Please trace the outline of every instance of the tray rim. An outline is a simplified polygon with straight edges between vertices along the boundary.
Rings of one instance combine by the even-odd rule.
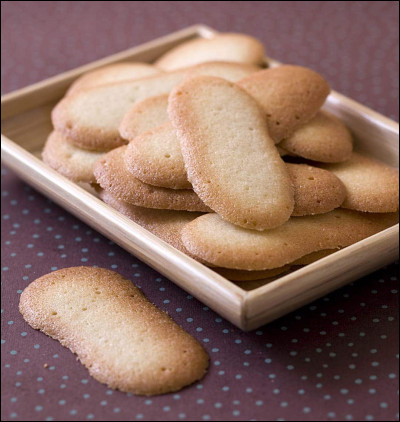
[[[256,328],[248,317],[249,310],[255,298],[268,298],[272,291],[280,288],[295,278],[300,278],[311,272],[317,272],[335,262],[343,256],[347,256],[362,247],[370,248],[382,242],[383,236],[392,239],[394,235],[398,237],[399,224],[344,249],[292,273],[283,276],[272,282],[251,291],[245,291],[233,283],[177,250],[113,209],[85,190],[50,168],[20,145],[1,133],[1,141],[2,160],[27,182],[32,184],[40,191],[65,208],[69,198],[81,195],[77,199],[82,208],[73,210],[66,208],[70,212],[90,225],[90,218],[95,218],[88,211],[95,212],[99,217],[108,216],[112,227],[127,231],[133,237],[129,240],[139,249],[135,252],[127,250],[169,278],[184,289],[193,293],[194,287],[182,282],[177,282],[163,267],[159,268],[149,263],[149,252],[146,248],[146,244],[155,245],[157,250],[156,257],[168,263],[172,260],[173,266],[184,270],[184,276],[191,276],[203,283],[201,288],[212,288],[226,296],[222,298],[227,301],[223,310],[209,303],[209,298],[204,299],[199,292],[193,294],[241,329],[247,330]],[[63,81],[67,84],[83,73],[109,63],[126,59],[126,55],[135,54],[163,43],[174,42],[179,39],[198,36],[207,38],[218,32],[207,26],[199,24],[181,30],[79,67],[65,72],[28,86],[6,94],[1,97],[2,113],[2,120],[17,114],[3,112],[3,108],[29,94],[46,89]],[[334,92],[330,96],[330,102],[343,104],[369,116],[375,125],[381,126],[398,136],[400,124],[341,94]],[[48,177],[53,185],[53,191],[42,183],[44,179],[49,183]],[[266,58],[272,66],[280,65],[278,61]],[[95,228],[107,237],[110,237],[107,230],[103,231]],[[31,179],[33,172],[40,178],[35,181]],[[62,186],[62,193],[55,189],[56,185],[58,189]],[[345,285],[352,280],[346,280]],[[63,197],[64,192],[67,198]]]

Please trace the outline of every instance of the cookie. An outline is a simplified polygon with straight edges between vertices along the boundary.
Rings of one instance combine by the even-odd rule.
[[[244,270],[263,270],[277,268],[292,262],[312,252],[324,249],[334,249],[348,246],[389,227],[398,222],[398,213],[380,214],[366,214],[339,208],[328,213],[319,215],[293,218],[278,228],[261,232],[253,230],[247,230],[227,222],[216,214],[212,213],[204,215],[187,224],[182,231],[182,237],[185,247],[194,255],[216,266]]]
[[[127,147],[125,155],[125,163],[129,171],[140,180],[151,185],[175,189],[191,188],[192,186],[189,182],[179,142],[176,132],[171,123],[167,123],[157,128],[146,132],[132,140]],[[340,206],[344,201],[346,192],[343,184],[334,174],[312,166],[296,164],[286,164],[294,189],[295,205],[292,215],[297,216],[324,213]]]
[[[176,135],[176,131],[169,122],[154,129],[146,132],[138,136],[127,145],[125,156],[125,163],[128,170],[136,177],[140,180],[151,185],[175,189],[191,189],[192,186],[188,179],[179,141]]]
[[[319,214],[325,213],[341,206],[346,197],[346,190],[339,178],[329,171],[321,171],[322,169],[304,164],[291,164],[287,163],[286,166],[293,184],[294,190],[295,205],[292,216],[299,216]]]
[[[262,70],[241,80],[238,84],[257,100],[262,108],[267,120],[269,133],[277,144],[292,135],[295,131],[314,117],[324,102],[330,91],[329,85],[325,79],[313,70],[303,67],[291,65],[284,65],[279,67]]]
[[[99,193],[100,198],[107,204],[149,231],[172,246],[207,266],[214,266],[200,259],[189,252],[183,244],[181,233],[186,224],[203,214],[199,213],[182,211],[152,209],[135,206],[122,201],[117,200],[113,195],[106,191],[102,190]],[[254,271],[238,270],[220,267],[212,269],[227,279],[234,281],[247,281],[264,279],[274,277],[290,270],[291,265],[307,265],[329,255],[338,249],[333,250],[321,250],[304,256],[286,266],[260,271]]]
[[[67,178],[75,182],[84,182],[91,183],[95,181],[93,169],[95,163],[103,154],[102,152],[88,151],[77,147],[72,144],[60,133],[53,131],[49,136],[42,152],[42,157],[44,162]]]
[[[396,169],[358,152],[354,152],[349,160],[345,162],[336,164],[321,164],[320,167],[328,170],[335,174],[343,183],[346,189],[346,198],[341,207],[366,212],[379,213],[394,212],[399,209],[399,173]]]
[[[151,186],[140,181],[129,173],[124,163],[124,154],[127,146],[122,146],[109,152],[97,161],[94,167],[94,173],[97,183],[105,190],[109,192],[116,198],[138,206],[149,208],[166,209],[206,212],[211,211],[200,199],[194,191],[189,189],[175,190]]]
[[[194,190],[204,202],[226,220],[240,226],[257,230],[263,230],[278,226],[288,220],[294,208],[293,188],[285,165],[268,133],[262,113],[256,102],[243,90],[234,84],[219,78],[201,76],[186,80],[172,91],[169,98],[168,114],[179,139],[187,173]]]
[[[125,163],[128,170],[141,181],[148,184],[161,187],[176,189],[188,189],[193,186],[189,183],[181,148],[175,130],[169,122],[157,128],[149,131],[137,137],[128,144],[125,154]],[[294,190],[295,207],[291,215],[296,216],[317,214],[327,212],[340,206],[345,199],[346,191],[341,181],[332,173],[312,166],[301,164],[286,164]]]
[[[337,118],[331,114],[324,111],[319,111],[313,119],[298,129],[289,137],[278,145],[291,155],[299,156],[311,160],[329,163],[334,163],[346,161],[351,157],[353,146],[352,135],[345,125]]]
[[[118,129],[124,115],[135,103],[146,98],[169,93],[172,88],[187,77],[196,74],[214,75],[234,80],[238,80],[254,72],[257,68],[251,65],[243,64],[218,62],[220,63],[206,63],[182,70],[148,77],[132,81],[125,81],[86,89],[67,96],[57,104],[52,113],[52,122],[57,131],[68,137],[76,145],[85,149],[107,151],[127,143],[120,135]]]
[[[136,286],[116,272],[101,268],[87,267],[73,267],[59,270],[38,278],[27,287],[21,295],[19,309],[24,318],[31,327],[43,332],[71,350],[96,380],[107,385],[111,388],[140,395],[149,395],[162,394],[176,391],[200,379],[205,375],[208,365],[208,356],[202,346],[171,319],[168,315],[151,304]]]
[[[167,112],[168,102],[168,94],[159,96],[151,97],[138,102],[125,114],[119,127],[120,136],[125,139],[131,141],[143,133],[156,128],[169,121]]]
[[[278,152],[282,158],[283,157],[289,155],[288,151],[287,151],[280,147],[280,145],[276,145],[276,147],[278,151]]]
[[[140,207],[118,200],[109,192],[102,190],[99,195],[103,201],[133,221],[146,229],[167,243],[184,253],[194,258],[187,250],[182,243],[181,232],[185,225],[201,215],[201,213],[182,211],[168,210],[152,209]]]
[[[259,65],[263,63],[265,52],[262,43],[253,37],[244,34],[234,33],[223,33],[214,35],[211,39],[199,38],[187,41],[170,50],[159,58],[154,64],[164,70],[169,71],[188,66],[191,66],[199,63],[213,61],[217,60],[231,62],[238,62]]]
[[[337,251],[337,249],[328,249],[311,253],[300,258],[299,259],[281,267],[265,270],[254,271],[248,270],[240,270],[218,267],[213,268],[217,273],[232,281],[243,282],[261,280],[272,278],[290,271],[293,266],[305,266],[317,261]]]
[[[163,73],[162,70],[152,65],[146,63],[132,62],[133,63],[124,62],[123,63],[111,64],[84,74],[74,81],[68,90],[66,95],[72,94],[84,89],[116,82],[143,78],[161,73]]]
[[[239,63],[223,61],[219,61],[211,62],[211,61],[171,72],[172,73],[182,73],[183,71],[184,78],[182,79],[199,75],[218,77],[232,82],[236,82],[246,77],[259,71],[259,67],[255,65],[244,63]]]

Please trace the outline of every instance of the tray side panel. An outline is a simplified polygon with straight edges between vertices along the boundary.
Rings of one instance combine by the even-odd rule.
[[[393,227],[335,253],[319,261],[269,284],[248,293],[245,302],[245,319],[244,326],[245,330],[251,330],[271,321],[341,287],[394,261],[398,258],[399,242],[399,224]]]

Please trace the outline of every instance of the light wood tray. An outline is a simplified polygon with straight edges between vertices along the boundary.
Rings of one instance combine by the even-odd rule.
[[[68,180],[44,164],[38,157],[48,134],[51,130],[50,111],[63,95],[72,81],[85,72],[107,64],[130,60],[146,62],[151,62],[172,47],[184,41],[198,37],[211,37],[216,31],[202,25],[197,25],[111,56],[3,96],[1,100],[2,133],[1,138],[2,160],[24,180],[92,227],[106,236],[151,266],[243,330],[252,330],[395,260],[398,253],[399,229],[397,225],[310,265],[252,289],[241,288],[175,249],[99,200],[96,196]],[[392,166],[398,166],[398,143],[399,125],[395,122],[333,91],[324,107],[339,117],[350,127],[358,141],[359,148]],[[269,66],[278,66],[278,62],[266,58]],[[250,283],[256,286],[262,283]]]

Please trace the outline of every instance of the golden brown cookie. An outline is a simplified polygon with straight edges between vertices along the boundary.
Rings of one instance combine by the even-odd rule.
[[[351,157],[353,146],[352,135],[345,125],[336,117],[324,111],[319,111],[316,116],[307,123],[298,129],[288,138],[283,141],[278,145],[291,155],[298,156],[311,160],[329,163],[334,163],[346,161]]]
[[[98,160],[94,167],[94,174],[97,182],[104,190],[108,191],[116,198],[138,206],[149,208],[168,209],[205,212],[210,210],[200,199],[193,190],[187,189],[175,190],[151,186],[140,181],[133,176],[129,172],[126,168],[124,161],[124,154],[127,146],[122,146],[111,151]]]
[[[339,178],[329,171],[321,171],[322,169],[304,164],[291,164],[287,163],[286,166],[293,184],[294,190],[295,205],[292,216],[298,216],[320,214],[328,212],[341,206],[346,196],[346,190]]]
[[[197,74],[213,75],[231,80],[238,80],[254,72],[257,68],[251,65],[236,63],[213,62],[202,64],[188,68],[132,81],[126,81],[104,85],[86,89],[67,96],[58,103],[52,113],[52,122],[57,131],[70,138],[73,143],[81,148],[100,151],[107,151],[127,143],[120,135],[118,129],[125,113],[137,102],[149,97],[156,96],[169,93],[171,89],[187,77]]]
[[[139,102],[132,106],[124,116],[119,128],[119,132],[121,137],[129,141],[133,141],[136,137],[169,121],[167,110],[168,104],[168,94],[160,95],[161,96],[150,97]]]
[[[365,155],[361,153],[354,152],[349,160],[345,162],[336,164],[321,164],[320,167],[330,171],[338,177],[343,183],[346,189],[346,198],[341,207],[366,212],[379,213],[394,212],[399,210],[399,174],[398,170]]]
[[[324,102],[330,91],[329,85],[324,78],[313,70],[303,67],[291,65],[284,65],[279,67],[262,70],[245,78],[238,83],[244,89],[258,101],[262,108],[267,120],[269,133],[277,144],[292,135],[294,131],[312,119],[316,114]]]
[[[84,182],[91,183],[95,181],[93,170],[95,162],[105,153],[92,151],[84,150],[73,145],[60,133],[53,131],[49,136],[45,144],[42,154],[43,161],[51,167],[69,179],[75,182]]]
[[[199,63],[213,61],[217,60],[222,61],[248,63],[248,64],[261,65],[265,55],[264,48],[261,42],[254,38],[248,35],[236,33],[222,33],[214,35],[211,39],[199,38],[187,41],[170,50],[159,58],[155,63],[159,68],[169,71],[188,66],[191,66]]]
[[[201,216],[185,226],[182,232],[182,237],[185,247],[194,255],[214,265],[229,268],[247,270],[261,270],[277,268],[292,262],[312,252],[324,249],[334,249],[348,246],[396,224],[398,220],[398,213],[378,214],[367,214],[338,208],[326,214],[311,216],[291,218],[288,222],[277,228],[263,232],[248,230],[226,222],[217,215],[212,213]]]
[[[279,275],[289,272],[293,266],[301,266],[310,264],[319,260],[337,251],[338,249],[330,250],[323,250],[314,252],[304,256],[295,261],[281,267],[265,270],[254,271],[248,270],[240,270],[218,267],[213,268],[214,271],[230,280],[238,282],[246,282],[250,281],[263,280],[276,277]]]
[[[193,187],[189,182],[179,141],[175,130],[169,122],[157,128],[149,131],[137,137],[128,144],[125,154],[125,163],[127,168],[133,175],[143,182],[156,186],[175,189],[187,189]],[[340,206],[345,199],[346,191],[341,181],[332,173],[318,168],[303,164],[286,164],[294,190],[295,207],[291,215],[296,216],[324,213]]]
[[[170,119],[177,132],[189,180],[192,184],[194,190],[204,202],[226,220],[237,225],[256,230],[263,230],[281,225],[290,218],[294,205],[293,190],[288,172],[272,140],[268,134],[264,118],[258,105],[246,92],[234,84],[219,78],[202,76],[188,79],[170,93],[168,111]]]
[[[155,129],[145,132],[138,136],[128,144],[125,154],[125,164],[127,168],[132,174],[140,180],[151,185],[173,189],[192,189],[192,186],[188,179],[179,141],[176,135],[176,131],[168,121]]]
[[[116,272],[101,268],[87,267],[73,267],[59,270],[43,276],[31,283],[23,292],[20,299],[20,311],[30,326],[43,332],[58,341],[73,352],[96,380],[107,385],[111,388],[140,395],[149,395],[162,394],[176,391],[200,379],[205,375],[209,360],[207,354],[201,345],[180,327],[166,314],[152,305],[136,286]]]
[[[132,62],[122,62],[124,63],[119,63],[108,65],[84,74],[74,81],[68,90],[66,96],[84,89],[121,81],[138,79],[162,73],[162,70],[152,65],[146,63]]]

